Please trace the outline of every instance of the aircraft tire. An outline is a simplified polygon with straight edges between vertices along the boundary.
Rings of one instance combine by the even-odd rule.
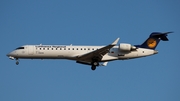
[[[94,65],[92,65],[91,69],[94,71],[96,68],[96,66]]]
[[[17,60],[16,65],[19,65],[19,62]]]

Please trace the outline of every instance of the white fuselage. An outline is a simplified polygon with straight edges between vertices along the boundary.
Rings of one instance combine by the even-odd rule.
[[[14,58],[19,59],[19,58],[26,59],[66,59],[78,61],[78,57],[85,54],[92,52],[101,48],[105,46],[78,46],[68,45],[70,46],[64,45],[25,45],[16,49],[10,53],[8,54],[9,58],[14,59]],[[149,49],[141,48],[137,48],[136,50],[132,51],[120,51],[120,50],[118,46],[114,46],[114,47],[110,49],[108,53],[104,55],[100,62],[103,62],[115,60],[122,60],[136,58],[152,55],[157,53],[157,51]],[[91,62],[90,60],[89,62]]]
[[[117,44],[120,38],[118,38],[111,43],[111,44],[104,46],[84,46],[64,45],[25,45],[17,48],[13,51],[6,55],[12,60],[16,59],[16,65],[20,64],[19,63],[18,59],[64,59],[73,60],[80,64],[91,65],[91,70],[95,70],[97,66],[106,66],[108,62],[109,61],[118,60],[122,60],[138,58],[153,55],[158,53],[158,51],[154,50],[160,41],[160,40],[167,41],[168,41],[167,34],[172,33],[170,32],[165,33],[153,32],[155,33],[151,33],[149,37],[143,44],[139,45],[133,45],[126,43],[120,43],[117,47]],[[101,65],[100,62],[105,62]]]

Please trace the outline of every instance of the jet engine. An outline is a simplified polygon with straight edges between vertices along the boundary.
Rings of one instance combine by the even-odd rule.
[[[119,46],[120,51],[130,51],[138,49],[134,46],[130,44],[125,43],[121,43]]]

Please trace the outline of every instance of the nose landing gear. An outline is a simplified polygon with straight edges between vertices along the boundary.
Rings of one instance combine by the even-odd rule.
[[[16,60],[16,65],[19,65],[19,62],[17,57]]]

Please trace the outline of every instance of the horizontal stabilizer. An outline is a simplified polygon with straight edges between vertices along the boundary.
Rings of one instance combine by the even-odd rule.
[[[167,37],[167,34],[174,33],[172,32],[167,32],[163,33],[159,32],[154,32],[152,33],[151,33],[150,37],[159,38],[163,41],[169,41]]]

